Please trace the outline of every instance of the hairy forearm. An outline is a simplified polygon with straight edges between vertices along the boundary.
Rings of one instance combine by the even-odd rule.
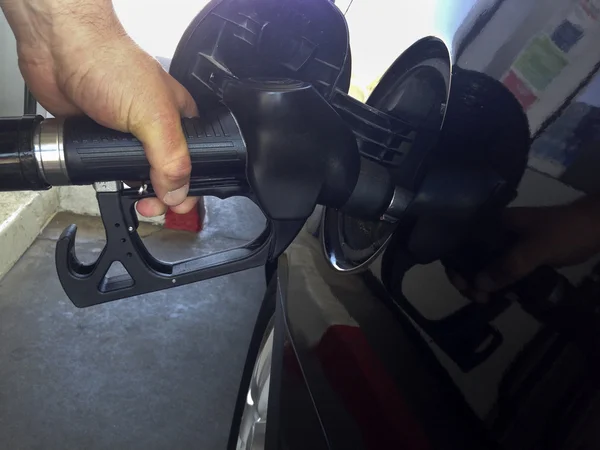
[[[63,52],[67,49],[74,49],[95,44],[92,40],[98,41],[103,35],[107,37],[125,34],[114,12],[111,0],[0,0],[0,5],[16,37],[20,55],[24,56],[48,53]]]

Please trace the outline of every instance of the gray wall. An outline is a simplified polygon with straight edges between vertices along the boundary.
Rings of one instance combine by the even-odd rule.
[[[4,15],[0,14],[0,116],[22,115],[23,111],[23,97],[24,83],[18,68],[15,39],[9,27]]]

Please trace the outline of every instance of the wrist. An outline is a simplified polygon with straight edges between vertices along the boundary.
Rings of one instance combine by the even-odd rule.
[[[50,50],[48,48],[50,31],[50,16],[48,13],[48,2],[42,2],[35,0],[29,2],[17,0],[0,0],[0,6],[12,30],[17,42],[20,57],[23,53],[37,56]]]
[[[123,37],[125,33],[113,9],[111,0],[0,0],[0,4],[15,34],[20,58],[27,61],[36,61],[42,59],[61,59],[80,52],[90,53],[92,49],[114,39]]]
[[[80,52],[92,53],[100,47],[116,39],[122,38],[126,34],[113,8],[111,0],[36,0],[46,3],[53,3],[51,22],[50,48],[55,58],[65,56],[69,57]]]

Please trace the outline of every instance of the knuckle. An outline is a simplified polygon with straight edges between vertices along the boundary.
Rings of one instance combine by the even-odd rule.
[[[132,128],[147,129],[160,128],[163,133],[172,134],[168,132],[176,126],[177,115],[173,113],[173,107],[167,102],[159,98],[152,98],[145,94],[136,95],[135,101],[132,101],[132,105],[129,114],[130,125]]]

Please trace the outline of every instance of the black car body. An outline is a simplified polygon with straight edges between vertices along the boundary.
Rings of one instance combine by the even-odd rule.
[[[593,331],[587,334],[588,347],[570,332],[575,328],[595,328],[594,308],[583,307],[585,314],[562,314],[563,320],[548,319],[547,312],[563,301],[593,304],[599,295],[592,279],[580,280],[592,271],[592,263],[568,270],[568,293],[557,285],[567,281],[552,274],[516,298],[480,305],[467,300],[448,282],[442,264],[434,257],[407,259],[406,245],[413,233],[401,224],[394,227],[352,220],[336,212],[318,209],[285,254],[267,272],[271,282],[264,309],[276,309],[265,448],[306,449],[587,449],[600,448],[600,415]],[[556,1],[476,0],[405,2],[355,0],[339,6],[347,19],[353,58],[354,94],[369,104],[392,114],[427,114],[432,104],[446,111],[437,146],[450,152],[456,147],[455,134],[462,134],[469,157],[494,159],[500,166],[513,164],[510,147],[518,130],[518,114],[526,115],[531,138],[528,166],[512,205],[543,206],[568,202],[599,187],[593,174],[598,168],[597,123],[600,95],[596,73],[600,63],[600,4],[591,0]],[[241,414],[260,338],[268,322],[264,310],[250,354],[237,412]],[[426,241],[445,240],[446,224],[425,233]],[[481,122],[457,112],[463,104],[480,111]],[[231,446],[235,446],[239,429],[239,416],[233,423]],[[437,74],[430,78],[415,68],[425,66]],[[495,80],[491,92],[477,80]],[[518,104],[520,112],[500,104]]]

